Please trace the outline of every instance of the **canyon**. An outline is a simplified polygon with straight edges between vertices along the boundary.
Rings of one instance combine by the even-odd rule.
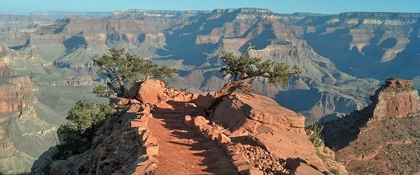
[[[415,94],[420,86],[420,73],[418,69],[420,58],[418,47],[420,43],[419,14],[411,13],[345,13],[334,15],[313,14],[309,13],[278,14],[266,9],[244,8],[240,9],[218,9],[211,11],[186,11],[134,10],[97,13],[61,12],[35,12],[29,15],[12,15],[0,14],[0,56],[2,61],[0,66],[1,104],[2,141],[7,149],[6,154],[13,150],[23,156],[29,156],[28,161],[16,164],[13,168],[2,170],[7,165],[0,165],[1,174],[28,172],[36,158],[56,144],[57,138],[55,131],[64,121],[67,109],[78,100],[83,99],[99,102],[106,102],[106,100],[97,98],[91,93],[93,87],[101,83],[101,77],[96,74],[97,68],[93,66],[91,59],[103,54],[111,47],[122,48],[145,59],[150,59],[160,65],[169,65],[178,69],[179,75],[173,80],[168,81],[169,85],[190,93],[200,94],[206,92],[217,91],[223,86],[224,80],[218,69],[223,65],[219,59],[223,51],[229,51],[239,55],[250,43],[255,46],[248,55],[283,63],[292,66],[296,65],[303,72],[299,78],[293,78],[287,86],[269,86],[266,79],[258,78],[253,82],[254,92],[272,98],[281,105],[306,118],[306,123],[333,120],[357,110],[364,111],[374,109],[368,106],[370,94],[377,93],[378,107],[374,111],[375,118],[382,118],[391,115],[406,120],[405,116],[418,107],[418,98]],[[376,90],[389,77],[399,77],[413,81],[413,85],[409,84],[410,91],[405,92],[403,99],[399,101],[400,88],[392,88],[388,91]],[[45,133],[42,139],[49,140],[38,146],[37,152],[27,153],[30,148],[24,146],[36,142],[34,133]],[[16,132],[6,128],[17,124],[26,123],[34,129]],[[354,126],[351,132],[356,132],[358,127]],[[342,148],[343,144],[339,143],[337,148]],[[395,111],[389,106],[397,106]]]

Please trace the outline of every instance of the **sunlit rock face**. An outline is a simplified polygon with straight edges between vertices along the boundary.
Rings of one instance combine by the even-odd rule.
[[[407,116],[410,113],[420,110],[419,98],[418,91],[413,88],[413,82],[407,80],[399,79],[388,79],[385,83],[380,89],[376,91],[374,95],[371,97],[372,103],[375,107],[373,117],[379,119],[385,117],[397,117],[399,118]]]

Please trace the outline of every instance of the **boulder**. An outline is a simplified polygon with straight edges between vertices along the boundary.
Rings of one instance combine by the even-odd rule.
[[[230,143],[231,141],[231,139],[224,134],[222,133],[221,132],[218,136],[217,144],[220,146],[226,143]]]
[[[137,81],[133,87],[129,90],[129,95],[133,98],[137,99],[138,100],[143,104],[148,103],[152,105],[154,105],[158,103],[162,97],[164,93],[165,89],[165,84],[159,80],[153,79],[148,79],[144,81]]]

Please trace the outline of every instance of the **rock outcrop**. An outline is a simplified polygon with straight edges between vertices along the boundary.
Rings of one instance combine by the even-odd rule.
[[[289,159],[299,160],[316,167],[318,172],[328,172],[329,170],[322,160],[317,156],[316,149],[313,144],[309,141],[305,131],[305,118],[301,115],[277,104],[273,99],[255,94],[251,95],[247,95],[236,93],[225,98],[220,102],[216,102],[211,99],[212,94],[203,95],[196,100],[197,105],[208,109],[213,103],[218,103],[212,111],[209,118],[212,123],[199,116],[194,118],[187,116],[185,120],[187,125],[189,125],[206,138],[214,140],[218,140],[219,144],[224,146],[230,156],[239,158],[234,160],[234,164],[238,166],[242,171],[251,171],[255,168],[260,171],[270,174],[273,167],[269,166],[276,164],[284,166],[283,173],[288,174],[295,169],[287,169],[285,164],[280,163]],[[259,147],[263,148],[269,155],[266,161],[260,160],[267,163],[258,163],[259,159],[251,155],[263,155],[267,153],[257,151]],[[243,154],[248,155],[248,158],[238,159],[243,155],[239,150],[245,151]],[[259,153],[248,152],[244,150],[253,150]],[[248,168],[246,162],[251,162]]]
[[[213,122],[224,124],[231,131],[241,130],[246,131],[253,135],[256,135],[262,132],[267,132],[266,128],[273,127],[279,130],[290,131],[300,134],[305,133],[305,117],[297,113],[279,105],[272,99],[268,97],[257,95],[253,95],[251,96],[237,93],[219,103],[213,112],[210,118]]]
[[[338,159],[344,162],[349,173],[354,174],[412,174],[420,171],[420,167],[418,167],[419,155],[418,151],[412,151],[420,149],[419,145],[420,135],[416,126],[420,124],[419,98],[417,90],[414,89],[411,81],[400,79],[390,78],[371,96],[372,104],[362,110],[354,112],[344,117],[325,123],[322,136],[325,141],[326,145],[335,150]]]
[[[420,110],[420,104],[418,92],[417,90],[413,88],[413,82],[406,80],[393,78],[391,79],[387,79],[384,85],[379,88],[371,98],[372,104],[374,107],[373,118],[378,119],[385,117],[398,117],[396,118],[406,117],[410,113]]]

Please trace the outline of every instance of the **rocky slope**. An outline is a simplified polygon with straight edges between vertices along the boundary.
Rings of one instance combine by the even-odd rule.
[[[324,124],[325,128],[322,135],[327,146],[331,147],[337,150],[337,157],[345,163],[347,169],[352,174],[411,174],[420,172],[418,165],[420,160],[418,153],[420,135],[416,127],[420,121],[420,109],[418,92],[414,90],[410,81],[399,79],[388,79],[384,85],[372,96],[372,104],[360,111],[355,112],[338,120]]]
[[[98,131],[92,148],[84,153],[67,159],[48,163],[36,172],[48,172],[52,174],[156,174],[188,174],[193,173],[200,174],[204,173],[225,174],[297,174],[301,173],[320,174],[325,173],[329,174],[331,164],[326,164],[316,155],[316,150],[305,133],[304,124],[306,120],[303,116],[278,105],[275,101],[269,98],[257,95],[234,94],[221,102],[210,116],[211,122],[200,115],[203,109],[198,106],[207,106],[214,100],[211,94],[190,94],[171,88],[165,90],[160,81],[154,80],[149,80],[138,83],[138,87],[131,90],[132,94],[136,99],[113,98],[109,101],[120,111],[116,115],[107,117],[106,122]],[[343,166],[335,161],[333,155],[330,161],[335,162],[334,167]],[[340,172],[347,175],[346,169],[342,168]],[[277,110],[267,110],[268,106]]]
[[[347,174],[345,168],[334,160],[334,155],[330,155],[331,157],[327,158],[319,156],[321,155],[308,138],[305,128],[305,117],[299,114],[277,104],[273,99],[258,95],[246,95],[237,93],[226,98],[215,107],[209,117],[210,121],[224,127],[229,133],[225,133],[233,143],[240,143],[253,146],[261,147],[268,152],[270,156],[277,160],[289,161],[284,168],[290,171],[284,174],[291,173],[296,167],[292,166],[293,162],[310,165],[316,168],[320,172],[324,172],[328,174],[333,168],[343,174]],[[197,99],[198,105],[205,107],[212,102],[210,93],[203,99]],[[266,173],[269,171],[266,164],[261,165],[257,164],[259,169]],[[249,160],[259,162],[259,160],[250,156]],[[218,134],[217,130],[212,130],[211,133]],[[328,152],[324,149],[326,155]],[[276,166],[270,167],[275,168]]]

